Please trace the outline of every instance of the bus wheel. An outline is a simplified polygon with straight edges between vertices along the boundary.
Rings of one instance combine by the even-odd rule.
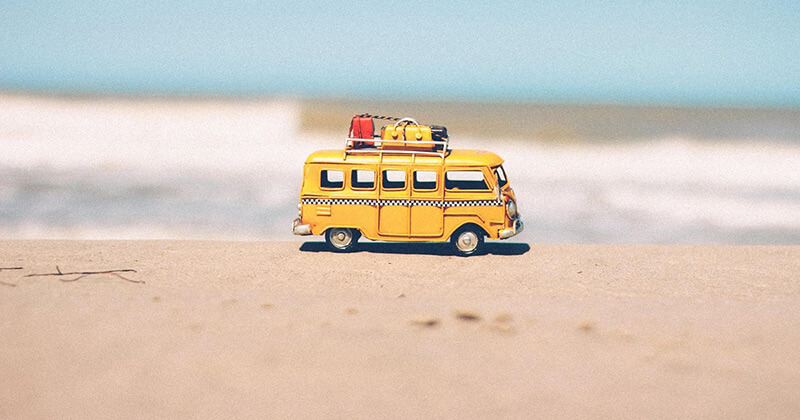
[[[358,232],[350,228],[331,228],[326,231],[325,239],[328,245],[333,251],[342,252],[348,252],[354,249],[360,235]]]
[[[454,233],[451,237],[451,243],[456,254],[460,256],[468,256],[477,254],[481,251],[484,241],[483,232],[475,227],[467,225],[461,228]]]

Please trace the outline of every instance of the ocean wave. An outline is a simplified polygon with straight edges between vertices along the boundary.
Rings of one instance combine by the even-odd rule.
[[[301,104],[291,101],[208,102],[97,100],[88,101],[6,96],[0,120],[0,236],[6,238],[51,238],[292,239],[288,227],[296,211],[304,159],[312,150],[342,148],[345,136],[302,132],[300,122]],[[489,149],[506,158],[506,170],[519,199],[519,208],[526,220],[526,230],[519,239],[541,242],[688,243],[800,243],[800,146],[784,142],[741,140],[710,142],[681,138],[646,139],[623,143],[549,145],[516,139],[486,141],[453,133],[452,147]]]

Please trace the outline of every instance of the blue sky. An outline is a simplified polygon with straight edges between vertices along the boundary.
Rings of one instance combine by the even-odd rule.
[[[157,94],[284,95],[388,98],[404,97],[488,100],[526,100],[556,102],[589,102],[800,106],[800,2],[740,0],[718,1],[536,1],[497,4],[493,2],[387,2],[173,1],[11,0],[0,3],[0,89]]]

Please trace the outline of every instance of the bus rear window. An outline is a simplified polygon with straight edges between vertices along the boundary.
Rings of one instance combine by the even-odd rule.
[[[466,170],[462,171],[447,171],[445,175],[445,185],[447,190],[489,190],[488,186],[484,179],[482,171],[478,170]]]
[[[344,174],[342,171],[334,170],[322,170],[320,174],[320,187],[327,189],[339,189],[343,188],[344,182]]]

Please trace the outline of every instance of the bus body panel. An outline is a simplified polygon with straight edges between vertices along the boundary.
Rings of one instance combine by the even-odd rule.
[[[503,198],[506,190],[511,191],[507,184],[501,189],[493,170],[504,161],[494,153],[476,150],[452,150],[446,157],[402,155],[348,155],[340,151],[323,150],[312,154],[306,160],[300,198],[300,222],[309,225],[311,234],[322,235],[329,227],[344,227],[358,229],[367,239],[405,242],[412,241],[445,242],[461,226],[471,223],[481,227],[490,239],[499,239],[499,232],[513,223],[506,213]],[[450,172],[476,177],[482,173],[484,185],[476,189],[448,188]]]

